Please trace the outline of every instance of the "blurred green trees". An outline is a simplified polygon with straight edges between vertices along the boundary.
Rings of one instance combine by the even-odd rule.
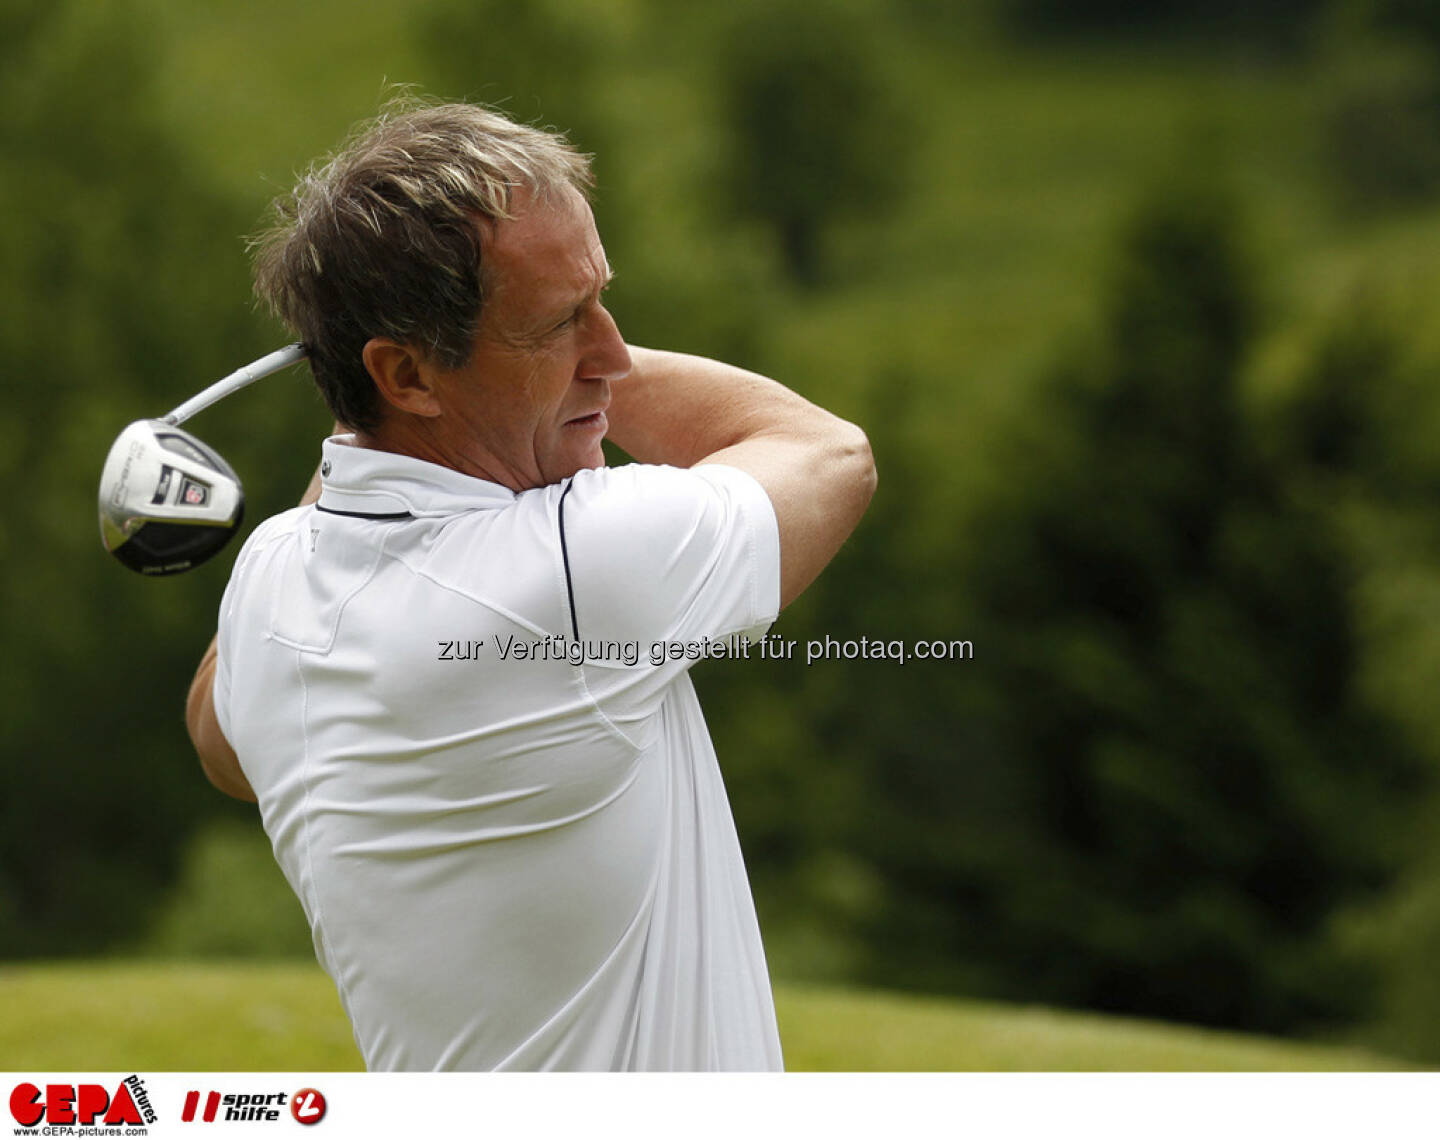
[[[793,1],[766,5],[730,29],[719,76],[720,98],[732,145],[724,163],[730,193],[739,212],[758,218],[774,231],[791,279],[804,286],[818,285],[825,273],[823,240],[832,218],[869,212],[898,210],[910,157],[910,121],[878,61],[874,32],[850,4],[834,4],[818,20],[813,6]]]
[[[564,130],[578,147],[594,154],[601,165],[609,162],[612,117],[602,92],[614,63],[624,59],[624,38],[641,16],[634,3],[598,4],[566,4],[551,0],[486,0],[482,3],[443,3],[429,6],[419,25],[419,39],[449,97],[494,104],[520,121]]]
[[[1241,0],[997,0],[1002,18],[1021,34],[1030,37],[1081,36],[1093,41],[1123,39],[1141,36],[1226,43],[1253,50],[1289,52],[1303,43],[1310,24],[1331,5],[1330,0],[1275,0],[1261,5]]]
[[[10,791],[0,802],[0,955],[90,952],[134,932],[176,871],[181,847],[198,823],[225,809],[197,776],[181,717],[186,687],[210,634],[226,570],[219,564],[174,581],[144,580],[122,571],[100,552],[94,506],[97,477],[111,439],[129,420],[161,413],[267,346],[249,312],[241,232],[255,223],[191,161],[153,94],[158,38],[144,17],[126,6],[12,2],[6,6],[0,85],[7,111],[0,121],[0,208],[12,223],[0,252],[5,317],[0,333],[7,383],[0,463],[16,495],[0,526],[4,604],[0,635],[10,667],[0,698],[0,770]],[[295,501],[321,418],[305,421],[315,397],[279,393],[281,414],[267,423],[244,396],[228,405],[224,422],[203,418],[201,431],[244,471],[253,520]],[[290,471],[273,457],[287,453],[307,456]]]
[[[953,896],[970,914],[1006,991],[1120,1011],[1160,1011],[1185,1020],[1289,1029],[1352,1017],[1365,1007],[1364,981],[1322,937],[1337,907],[1385,882],[1394,865],[1384,837],[1403,821],[1421,770],[1365,701],[1358,680],[1351,561],[1328,516],[1296,495],[1288,470],[1268,457],[1240,402],[1240,378],[1258,331],[1254,281],[1229,200],[1193,179],[1168,181],[1144,203],[1124,234],[1109,287],[1098,345],[1072,356],[1045,391],[1045,403],[1063,430],[1015,470],[1014,490],[993,504],[964,581],[989,653],[980,682],[994,689],[996,753],[1018,773],[1008,826],[1032,837],[1024,867],[954,868]]]
[[[167,377],[193,375],[199,362],[225,359],[246,314],[234,303],[238,273],[221,251],[234,222],[161,125],[147,96],[152,57],[143,24],[120,9],[64,3],[7,4],[0,67],[0,209],[10,222],[0,253],[5,319],[0,324],[0,352],[8,379],[1,465],[15,496],[0,525],[5,605],[0,630],[9,666],[0,699],[5,744],[0,760],[8,793],[0,802],[0,945],[7,956],[95,949],[141,920],[145,902],[173,873],[177,848],[203,798],[174,761],[184,737],[179,721],[184,672],[171,647],[198,636],[210,606],[199,583],[166,593],[124,576],[96,556],[96,531],[89,511],[104,452],[98,441],[135,417],[164,411]]]
[[[1296,484],[1309,502],[1323,506],[1336,521],[1355,567],[1354,610],[1368,647],[1359,674],[1369,702],[1395,739],[1424,760],[1431,774],[1440,762],[1440,707],[1434,696],[1440,665],[1434,633],[1440,613],[1440,521],[1434,507],[1440,491],[1440,454],[1433,445],[1440,428],[1440,388],[1435,355],[1416,341],[1410,317],[1414,304],[1373,288],[1349,297],[1323,332],[1293,391],[1279,408],[1288,429],[1275,435],[1295,461]],[[1345,907],[1334,916],[1334,944],[1355,960],[1372,964],[1375,999],[1361,1011],[1376,1042],[1401,1053],[1433,1061],[1440,1058],[1440,1039],[1434,1031],[1440,1000],[1432,964],[1440,948],[1440,848],[1434,823],[1440,803],[1431,779],[1429,794],[1410,807],[1407,826],[1392,833],[1390,848],[1400,867],[1392,885],[1380,896]]]

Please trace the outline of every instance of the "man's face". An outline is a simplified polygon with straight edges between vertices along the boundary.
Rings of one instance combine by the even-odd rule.
[[[624,377],[632,367],[627,347],[600,297],[611,275],[589,205],[577,191],[570,189],[541,203],[521,196],[513,219],[481,226],[486,296],[470,360],[462,368],[440,374],[437,392],[460,470],[476,469],[516,490],[556,483],[582,469],[605,465],[600,442],[608,429],[609,382]]]

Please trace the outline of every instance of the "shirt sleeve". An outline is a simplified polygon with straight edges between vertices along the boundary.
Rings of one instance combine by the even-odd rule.
[[[582,639],[652,642],[721,639],[740,633],[753,640],[762,635],[778,615],[780,570],[778,525],[769,497],[756,479],[737,468],[716,464],[687,469],[639,464],[578,472],[567,489],[561,507],[565,555],[573,606],[573,631]]]
[[[246,572],[258,539],[264,532],[268,521],[263,523],[247,538],[236,559],[221,600],[217,621],[216,648],[216,665],[212,689],[213,706],[218,724],[227,742],[234,748],[235,742],[231,719],[232,667],[234,662],[236,611],[239,604]]]
[[[230,656],[229,652],[231,604],[234,590],[233,585],[228,585],[222,599],[217,627],[217,649],[212,691],[213,707],[218,724],[227,742],[233,741],[230,722]]]

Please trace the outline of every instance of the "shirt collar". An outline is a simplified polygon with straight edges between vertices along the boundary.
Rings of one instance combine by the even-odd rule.
[[[330,511],[379,515],[407,513],[417,517],[436,517],[479,508],[507,506],[515,501],[515,492],[496,483],[468,476],[458,471],[409,456],[358,446],[353,435],[336,435],[323,441],[321,470],[322,490],[318,505]]]

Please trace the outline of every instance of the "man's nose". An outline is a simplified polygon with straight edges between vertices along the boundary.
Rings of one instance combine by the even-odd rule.
[[[628,375],[632,366],[629,350],[612,316],[604,307],[600,306],[597,311],[594,327],[594,339],[587,357],[584,375],[597,379],[618,380]]]

